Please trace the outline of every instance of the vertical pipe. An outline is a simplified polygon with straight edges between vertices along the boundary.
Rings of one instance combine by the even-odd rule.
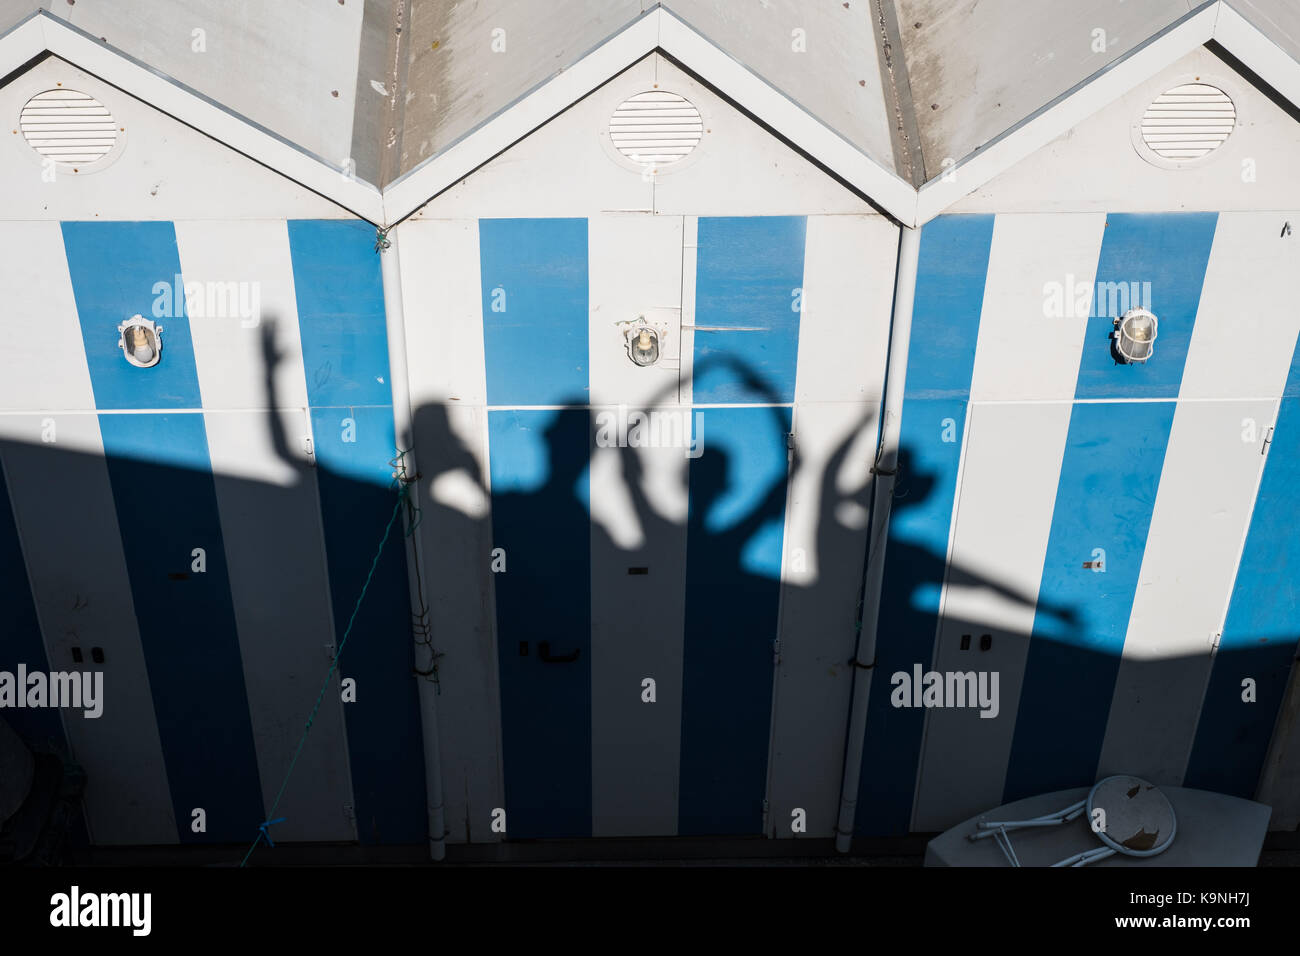
[[[415,454],[407,359],[407,342],[405,330],[397,234],[380,232],[382,282],[385,305],[393,412],[397,450],[405,452],[404,465],[412,508],[407,509],[406,532],[411,543],[414,560],[407,560],[409,594],[411,599],[416,678],[418,689],[424,747],[429,844],[432,860],[444,860],[446,834],[437,707],[437,686],[425,676],[431,673],[435,662],[430,633],[429,611],[422,597],[421,569],[425,566],[420,534],[411,534],[409,516],[419,504],[419,474]]]
[[[870,532],[863,590],[862,617],[855,659],[851,709],[844,762],[839,815],[836,830],[836,850],[842,854],[849,851],[854,830],[857,797],[868,714],[868,702],[873,670],[888,528],[898,455],[902,407],[919,255],[920,229],[902,225],[896,273],[896,283],[879,446],[873,471],[875,481]]]

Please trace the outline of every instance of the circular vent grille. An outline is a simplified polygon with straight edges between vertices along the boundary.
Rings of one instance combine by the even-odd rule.
[[[657,90],[640,93],[623,102],[612,116],[609,128],[611,142],[624,157],[643,165],[666,165],[681,160],[697,146],[703,134],[703,122],[698,109],[679,94]]]
[[[55,89],[36,94],[23,108],[20,118],[22,132],[28,143],[40,154],[66,164],[87,164],[101,158],[114,147],[117,137],[117,128],[108,109],[93,97],[75,90]]]
[[[1193,160],[1205,155],[1222,145],[1232,132],[1236,121],[1236,111],[1233,102],[1222,90],[1206,84],[1192,83],[1178,86],[1162,94],[1151,103],[1143,117],[1141,127],[1143,142],[1161,158],[1176,161]]]

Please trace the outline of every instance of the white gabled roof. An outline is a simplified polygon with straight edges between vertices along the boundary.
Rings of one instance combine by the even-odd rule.
[[[383,223],[382,197],[376,188],[344,175],[342,171],[247,119],[232,112],[183,85],[55,17],[40,10],[0,37],[0,76],[6,75],[46,52],[54,54],[333,201],[362,218],[374,223]]]
[[[681,63],[896,218],[911,216],[915,202],[915,190],[892,171],[888,170],[664,8],[656,6],[544,84],[535,89],[455,143],[388,186],[383,195],[388,222],[399,221],[465,175],[607,81],[612,76],[657,49]]]
[[[648,2],[629,22],[617,17],[613,33],[572,61],[549,66],[547,77],[509,103],[460,114],[461,133],[380,190],[308,150],[42,8],[0,36],[0,75],[8,75],[48,50],[376,224],[394,224],[647,54],[659,50],[684,66],[894,218],[907,225],[922,224],[1087,117],[1205,43],[1213,39],[1294,105],[1300,106],[1300,62],[1293,58],[1300,18],[1281,0],[1171,0],[1187,10],[1161,13],[1155,33],[1136,43],[1124,37],[1123,52],[1025,116],[983,119],[984,128],[940,115],[939,105],[910,100],[942,89],[951,109],[962,106],[961,89],[983,66],[952,67],[949,79],[934,73],[937,53],[924,47],[922,39],[925,11],[948,11],[938,0],[895,0],[907,59],[918,71],[892,108],[885,102],[876,48],[864,52],[866,66],[854,70],[848,44],[841,42],[835,57],[835,78],[842,82],[849,71],[876,74],[853,81],[861,89],[873,88],[876,100],[856,126],[854,94],[842,88],[813,104],[800,104],[813,95],[812,79],[799,76],[797,55],[786,60],[774,37],[734,33],[713,42],[670,8],[683,8],[720,31],[729,21],[712,0],[667,0],[668,6]],[[894,161],[884,157],[880,109],[912,109],[911,127],[930,151],[923,162],[929,177],[918,190],[894,170]],[[777,5],[780,16],[761,22],[784,35],[802,0],[763,0],[764,10]],[[935,172],[936,152],[949,142],[962,154]],[[943,22],[929,36],[961,35],[961,23]],[[824,28],[836,20],[810,7],[806,18]],[[905,135],[909,117],[898,117],[894,136]],[[892,68],[903,66],[895,49]],[[984,94],[967,93],[973,104]],[[406,25],[413,35],[419,22]]]

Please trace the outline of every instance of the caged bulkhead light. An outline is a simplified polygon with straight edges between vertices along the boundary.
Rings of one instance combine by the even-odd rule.
[[[1157,333],[1157,317],[1146,309],[1138,308],[1130,310],[1114,320],[1115,330],[1112,334],[1114,350],[1119,359],[1126,363],[1144,363],[1152,356]]]

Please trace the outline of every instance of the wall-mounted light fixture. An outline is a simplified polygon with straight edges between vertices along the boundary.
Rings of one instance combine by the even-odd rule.
[[[615,334],[621,339],[622,349],[627,358],[637,367],[668,371],[679,370],[682,329],[680,308],[646,307],[634,313],[632,317],[614,322]],[[613,334],[607,340],[612,347],[615,339]]]
[[[145,368],[157,365],[160,359],[162,327],[136,313],[116,328],[120,334],[118,344],[128,362],[138,367]]]
[[[1112,334],[1114,351],[1119,359],[1126,363],[1144,363],[1151,357],[1157,335],[1157,317],[1147,309],[1136,308],[1129,311],[1114,320],[1115,330]]]
[[[645,314],[637,316],[635,321],[619,322],[623,334],[625,346],[628,356],[634,364],[640,367],[649,367],[659,362],[663,351],[664,340],[670,331],[666,323],[651,321]]]
[[[628,341],[629,356],[636,365],[643,367],[653,365],[658,361],[660,353],[658,332],[645,325],[638,327],[629,334]]]

